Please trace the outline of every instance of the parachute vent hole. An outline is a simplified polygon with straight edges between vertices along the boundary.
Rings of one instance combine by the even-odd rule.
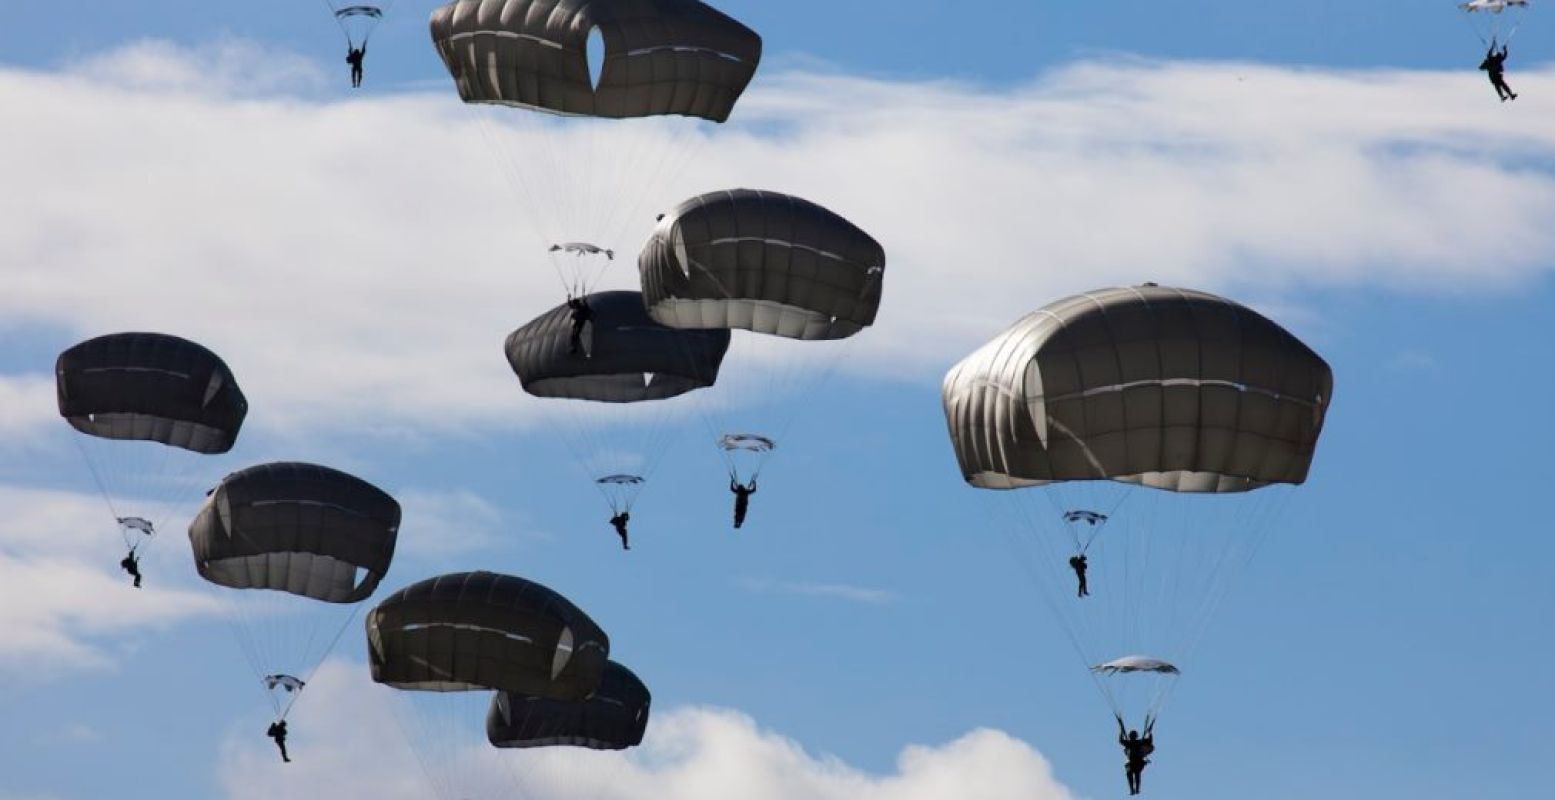
[[[607,52],[602,31],[596,26],[590,30],[587,40],[586,49],[586,55],[589,71],[591,88],[597,91],[601,81],[605,59]]]

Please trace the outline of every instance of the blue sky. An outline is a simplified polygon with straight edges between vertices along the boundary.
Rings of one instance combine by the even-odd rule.
[[[1106,709],[988,512],[997,502],[961,484],[944,431],[938,380],[951,363],[1028,311],[1074,291],[1151,280],[1227,293],[1274,315],[1334,365],[1336,396],[1313,469],[1216,619],[1169,706],[1145,789],[1160,797],[1525,797],[1533,790],[1552,699],[1536,667],[1555,655],[1546,618],[1555,601],[1542,469],[1555,440],[1548,418],[1555,261],[1551,27],[1535,13],[1516,41],[1509,80],[1525,97],[1501,107],[1475,67],[1479,44],[1448,3],[1235,3],[991,4],[976,14],[924,2],[719,3],[765,36],[766,60],[736,119],[654,203],[736,184],[790,190],[841,211],[880,238],[890,258],[880,323],[847,349],[838,372],[802,400],[743,531],[731,534],[721,467],[694,412],[673,420],[680,433],[634,514],[634,551],[620,554],[572,454],[505,369],[501,337],[561,299],[549,270],[525,271],[524,220],[425,40],[427,4],[401,0],[373,43],[364,91],[348,93],[337,34],[318,3],[85,2],[8,1],[0,11],[0,277],[0,491],[12,510],[0,527],[0,618],[23,635],[0,645],[0,799],[425,796],[367,678],[357,622],[293,718],[296,769],[278,764],[262,735],[267,707],[174,523],[147,557],[148,589],[134,594],[115,571],[118,541],[53,405],[49,365],[63,347],[105,331],[151,327],[198,339],[227,356],[255,407],[229,469],[273,459],[317,460],[361,475],[400,497],[408,515],[389,590],[436,573],[483,567],[535,578],[571,596],[610,631],[614,654],[645,678],[656,698],[649,753],[608,797],[716,796],[932,798],[1114,797],[1124,789]],[[391,789],[361,785],[364,771],[406,779]],[[745,782],[721,783],[728,763],[750,765]],[[608,273],[608,287],[631,286],[629,262]]]

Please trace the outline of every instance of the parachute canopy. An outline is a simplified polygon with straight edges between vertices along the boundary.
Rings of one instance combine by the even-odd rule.
[[[190,527],[189,534],[198,573],[212,583],[236,589],[270,589],[330,603],[355,603],[371,595],[388,569],[395,547],[401,514],[399,504],[385,492],[354,476],[323,466],[292,462],[278,462],[251,467],[229,475],[211,492]]]
[[[384,17],[386,12],[393,4],[395,0],[385,0],[380,4],[344,4],[338,0],[326,0],[326,4],[333,12],[335,20],[347,41],[348,46],[353,49],[365,47],[373,32]]]
[[[609,661],[604,668],[598,688],[589,699],[579,702],[567,702],[531,695],[507,692],[495,692],[487,714],[487,736],[492,745],[503,748],[528,748],[564,745],[600,750],[620,750],[640,744],[648,721],[651,696],[647,688],[635,674],[617,662]]]
[[[1273,483],[1298,484],[1305,481],[1332,391],[1332,371],[1323,359],[1276,323],[1237,303],[1207,293],[1149,285],[1100,290],[1057,301],[1029,315],[957,364],[944,378],[943,401],[951,438],[965,480],[981,488],[1014,488],[1062,481],[1106,479],[1183,492],[1242,492]]]
[[[1498,14],[1510,8],[1525,8],[1529,6],[1529,0],[1471,0],[1458,5],[1461,10],[1473,13],[1478,12]]]
[[[264,675],[263,681],[265,688],[272,691],[279,688],[288,693],[298,692],[305,687],[305,681],[292,676],[281,674]]]
[[[603,248],[592,244],[580,242],[565,242],[567,243],[554,244],[549,248],[549,252],[564,252],[576,255],[604,255],[607,260],[613,260],[613,250]]]
[[[570,701],[584,700],[597,689],[608,657],[609,641],[603,630],[565,597],[539,584],[521,578],[482,571],[444,575],[410,585],[389,596],[369,613],[366,622],[372,680],[402,689],[437,692],[493,689]]]
[[[155,528],[152,522],[142,517],[130,516],[117,518],[118,523],[125,532],[135,531],[146,536],[155,536]]]
[[[1166,661],[1144,656],[1135,655],[1121,658],[1093,666],[1092,671],[1097,673],[1110,675],[1126,673],[1146,672],[1173,675],[1181,674],[1178,668]]]
[[[845,338],[874,323],[881,297],[885,255],[880,243],[846,219],[812,202],[776,192],[739,189],[714,192],[691,198],[663,216],[638,260],[644,299],[652,318],[676,328],[737,328],[803,340]]]
[[[366,5],[355,5],[336,9],[335,16],[340,19],[345,19],[351,17],[368,17],[377,19],[383,16],[382,10],[378,7]]]
[[[719,441],[719,446],[726,451],[741,450],[760,453],[770,452],[775,449],[776,445],[773,439],[757,434],[743,433],[739,434],[724,434]]]
[[[151,441],[203,454],[225,453],[232,448],[247,412],[247,402],[227,364],[213,352],[194,342],[165,334],[132,332],[106,335],[77,344],[61,353],[56,362],[56,382],[59,413],[80,432],[105,439]]]
[[[594,315],[583,331],[585,356],[571,353],[571,313],[567,304],[560,305],[513,332],[506,340],[506,355],[526,392],[539,397],[561,397],[602,402],[635,402],[668,398],[714,384],[731,336],[727,330],[676,330],[649,319],[638,292],[614,291],[589,294],[585,299]]]
[[[433,11],[430,22],[432,39],[464,102],[517,106],[556,113],[611,118],[682,115],[723,122],[753,76],[761,55],[761,38],[742,24],[697,0],[455,0]],[[591,74],[587,40],[598,29],[605,47],[596,85]]]

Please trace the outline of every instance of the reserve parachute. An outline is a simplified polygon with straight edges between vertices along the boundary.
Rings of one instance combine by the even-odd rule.
[[[1093,291],[1053,303],[1021,320],[951,368],[942,387],[949,434],[964,479],[975,488],[1008,490],[1006,529],[1037,587],[1116,715],[1137,722],[1155,719],[1230,582],[1256,550],[1292,488],[1306,480],[1332,392],[1332,373],[1321,357],[1277,324],[1242,305],[1207,293],[1149,285]]]

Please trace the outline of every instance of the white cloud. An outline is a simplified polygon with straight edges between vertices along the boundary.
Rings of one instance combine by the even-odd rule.
[[[741,184],[790,191],[833,207],[879,237],[891,257],[881,318],[850,353],[849,368],[925,380],[1024,312],[1074,290],[1147,280],[1203,286],[1281,307],[1300,288],[1375,284],[1398,291],[1500,291],[1545,275],[1555,264],[1555,231],[1542,218],[1555,203],[1555,134],[1532,101],[1486,110],[1488,89],[1473,75],[1439,72],[1310,70],[1239,64],[1126,61],[1058,69],[1015,88],[875,80],[816,73],[765,74],[713,143],[690,136],[691,166],[638,199],[622,199],[609,286],[634,283],[631,255],[658,211],[696,191]],[[498,176],[506,173],[483,137],[531,154],[550,133],[504,131],[459,108],[451,90],[342,101],[311,94],[303,63],[234,42],[197,52],[147,42],[66,73],[0,71],[0,104],[30,110],[0,129],[0,169],[12,190],[0,195],[0,261],[9,265],[0,315],[89,335],[122,328],[176,329],[227,356],[254,404],[251,425],[304,434],[323,428],[389,435],[527,423],[534,416],[501,358],[505,333],[560,300],[560,284],[543,259],[548,238],[587,239],[564,229],[538,233]],[[567,163],[530,208],[584,209],[583,189],[624,173]],[[1555,70],[1521,71],[1529,98],[1555,94]],[[600,151],[629,156],[614,127],[601,132]],[[242,82],[285,63],[281,80],[258,88]],[[1495,198],[1495,224],[1483,224],[1482,198]],[[535,120],[499,109],[498,120]]]
[[[323,71],[317,62],[295,53],[268,47],[252,41],[230,38],[224,38],[191,51],[164,41],[150,40],[135,42],[72,66],[68,71],[71,76],[130,90],[150,90],[162,93],[230,97],[271,95],[284,92],[303,93],[321,90],[327,83]]]
[[[401,534],[396,546],[396,558],[439,559],[467,554],[494,546],[505,532],[504,512],[475,493],[465,490],[439,491],[413,490],[398,492],[396,497],[402,508]]]
[[[463,754],[439,751],[454,783],[439,797],[496,796],[498,792],[530,797],[626,800],[730,800],[940,800],[955,797],[983,800],[1066,800],[1073,795],[1055,780],[1048,762],[1028,745],[998,731],[979,729],[943,745],[907,745],[899,755],[894,773],[880,775],[861,770],[832,756],[812,754],[791,739],[762,727],[740,712],[709,708],[685,708],[655,712],[643,744],[628,757],[563,748],[541,751],[498,751],[474,740]],[[408,800],[427,796],[427,779],[408,750],[391,706],[405,701],[390,690],[369,684],[366,666],[336,659],[324,665],[310,685],[306,705],[298,705],[289,744],[295,762],[282,766],[272,744],[258,735],[263,726],[247,725],[223,742],[217,775],[229,800],[257,800],[300,793],[339,800]],[[479,711],[485,699],[440,695],[422,700],[453,705],[473,721],[468,729],[483,740]],[[432,723],[424,727],[404,725],[414,736],[447,737],[460,726]]]
[[[53,376],[30,374],[8,375],[0,373],[0,451],[24,450],[38,446],[49,426],[62,424],[58,416]]]
[[[746,578],[739,581],[739,585],[749,591],[760,593],[774,593],[843,600],[868,605],[887,605],[895,602],[900,598],[896,593],[888,590],[836,583],[800,582],[777,581],[765,579]]]
[[[0,671],[25,667],[28,675],[47,675],[60,668],[85,669],[108,668],[113,661],[108,646],[129,641],[146,630],[164,628],[181,620],[218,613],[221,606],[211,597],[190,591],[160,588],[150,574],[144,589],[129,589],[127,577],[117,576],[77,560],[48,557],[20,557],[0,552],[0,628],[7,632],[0,644]],[[102,559],[114,563],[116,556]]]

